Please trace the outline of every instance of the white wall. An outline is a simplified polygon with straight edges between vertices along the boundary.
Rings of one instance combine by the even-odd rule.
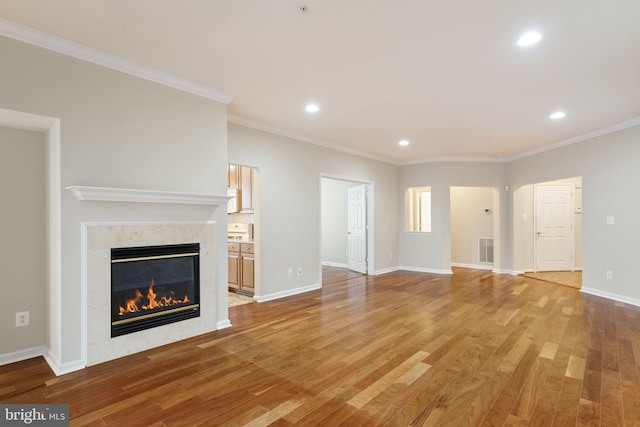
[[[258,167],[260,178],[260,268],[261,282],[260,296],[280,295],[320,286],[320,175],[373,183],[374,217],[372,221],[375,252],[371,255],[377,272],[392,269],[398,265],[397,254],[397,166],[344,153],[281,136],[231,123],[228,129],[230,163],[246,164]],[[304,274],[287,277],[288,269],[302,267]]]
[[[489,268],[493,264],[481,264],[479,256],[479,238],[493,238],[493,201],[494,189],[483,187],[451,187],[450,191],[451,203],[451,260],[453,265],[464,266],[475,268]],[[485,212],[486,208],[490,212]]]
[[[165,190],[201,193],[226,194],[226,105],[219,103],[6,38],[0,38],[3,65],[0,69],[0,108],[60,118],[61,140],[61,187],[80,185]],[[226,210],[203,206],[110,203],[80,201],[67,191],[62,190],[61,210],[62,226],[62,287],[60,321],[62,331],[60,363],[68,364],[82,359],[81,338],[81,258],[80,238],[81,223],[89,221],[200,221],[217,220],[226,229]],[[226,286],[227,276],[226,259],[221,259],[218,266],[218,280]],[[224,232],[219,234],[219,246],[224,248],[226,237]]]
[[[46,319],[45,306],[46,284],[46,268],[45,155],[45,138],[43,133],[31,131],[0,127],[0,270],[1,274],[0,289],[0,355],[46,345]],[[29,311],[30,322],[28,326],[15,327],[16,312]]]

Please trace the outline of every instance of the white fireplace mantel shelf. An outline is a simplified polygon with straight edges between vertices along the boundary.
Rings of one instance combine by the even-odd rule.
[[[65,188],[71,192],[80,200],[89,201],[130,202],[157,203],[180,204],[203,205],[225,205],[232,197],[227,195],[205,194],[163,191],[120,188],[116,188],[85,186],[69,186]]]

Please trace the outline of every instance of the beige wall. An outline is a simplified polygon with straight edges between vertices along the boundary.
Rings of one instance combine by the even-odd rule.
[[[60,177],[62,190],[61,207],[62,306],[59,313],[62,333],[59,358],[62,366],[82,361],[81,224],[85,222],[114,221],[217,221],[226,229],[226,210],[206,206],[80,201],[63,188],[72,185],[81,185],[221,194],[226,194],[226,108],[224,104],[166,87],[122,73],[9,39],[0,37],[3,65],[0,69],[0,108],[60,119],[61,143]],[[218,281],[227,285],[226,259],[222,259],[217,267]],[[226,236],[220,232],[219,247],[224,246]]]
[[[324,178],[321,181],[321,259],[323,264],[338,266],[346,266],[348,262],[347,252],[348,250],[348,238],[347,234],[348,230],[348,201],[347,195],[348,189],[353,183],[347,181]]]
[[[453,265],[481,268],[491,268],[493,263],[481,265],[479,257],[479,238],[493,238],[493,205],[494,189],[483,187],[451,187],[450,191],[451,203],[451,260]],[[486,208],[490,212],[485,212]]]
[[[637,165],[640,158],[640,126],[635,126],[508,163],[508,179],[514,189],[536,183],[582,176],[582,250],[583,290],[640,304],[640,288],[634,285],[636,281],[637,245],[640,235],[636,212],[640,209],[640,198],[636,187],[640,179],[640,169]],[[524,247],[516,244],[514,248],[514,271],[524,270],[526,257],[521,253]],[[522,208],[517,199],[514,204],[514,222]],[[606,219],[609,215],[615,217],[615,225],[607,225]],[[513,235],[515,243],[521,239],[515,226]],[[613,279],[606,279],[606,271],[613,271]]]
[[[536,271],[535,260],[535,199],[534,184],[524,185],[514,190],[516,195],[514,199],[514,204],[517,208],[517,212],[514,213],[514,238],[517,242],[519,257],[517,265],[521,265],[522,271]],[[548,184],[559,183],[571,183],[574,187],[574,212],[573,216],[574,246],[574,268],[578,270],[582,269],[582,212],[576,212],[576,209],[582,207],[582,177],[573,177],[565,179],[546,182]]]
[[[46,282],[46,264],[45,161],[45,140],[44,133],[0,127],[0,270],[2,277],[0,281],[0,334],[0,355],[46,345],[46,322],[45,308]],[[16,312],[29,311],[30,322],[29,326],[16,327]]]
[[[482,162],[436,162],[403,166],[399,167],[399,191],[401,195],[407,187],[430,186],[432,195],[432,233],[400,233],[399,247],[401,268],[427,272],[446,273],[451,272],[451,208],[450,187],[489,187],[496,190],[497,197],[497,206],[493,206],[493,218],[498,221],[493,230],[495,239],[495,251],[494,269],[505,270],[511,265],[511,243],[507,235],[510,224],[510,194],[504,192],[506,167],[504,163]],[[402,197],[396,202],[399,209],[404,210]],[[403,230],[403,223],[397,223],[398,230]]]
[[[281,295],[320,285],[321,256],[320,251],[320,180],[323,175],[373,184],[373,216],[370,220],[374,236],[374,253],[369,255],[377,272],[397,268],[397,225],[398,221],[397,198],[397,166],[352,155],[274,134],[230,123],[228,128],[229,142],[229,162],[254,166],[259,169],[260,201],[259,227],[260,231],[260,296],[265,297]],[[288,269],[302,267],[303,275],[287,276]]]

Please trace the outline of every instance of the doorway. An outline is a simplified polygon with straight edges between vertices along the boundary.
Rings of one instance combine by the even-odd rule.
[[[541,182],[522,186],[518,191],[521,200],[522,218],[521,240],[523,247],[523,272],[525,276],[580,289],[582,281],[582,177],[573,177],[558,180]]]
[[[450,187],[450,199],[451,263],[453,267],[458,267],[489,270],[493,270],[498,252],[498,240],[495,235],[499,227],[499,207],[498,193],[494,187]]]
[[[261,295],[260,269],[261,265],[260,234],[260,192],[259,167],[237,164],[227,164],[227,188],[236,198],[235,202],[229,205],[227,211],[228,243],[228,279],[229,285],[227,306],[232,307],[247,304],[252,302]]]
[[[62,362],[62,320],[61,239],[61,194],[60,161],[60,119],[4,109],[0,109],[0,125],[9,128],[41,132],[44,140],[46,169],[45,176],[46,213],[48,217],[45,231],[46,249],[46,277],[44,285],[45,289],[46,313],[44,324],[46,339],[45,345],[25,349],[12,352],[10,358],[2,358],[3,363],[9,363],[42,355],[57,375],[79,369],[75,365],[67,364],[65,372],[60,369]],[[84,366],[85,355],[86,321],[86,305],[82,305],[81,310],[81,341],[82,360],[80,364]]]
[[[320,254],[321,284],[325,279],[338,280],[343,277],[350,278],[358,275],[371,274],[373,270],[372,225],[372,211],[373,185],[367,182],[337,177],[321,176],[320,183]]]

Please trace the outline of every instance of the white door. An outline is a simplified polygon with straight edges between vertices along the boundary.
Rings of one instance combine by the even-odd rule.
[[[348,188],[348,269],[365,274],[367,273],[367,198],[366,185],[360,185]]]
[[[573,184],[538,184],[534,186],[536,205],[536,271],[570,271],[574,269],[573,260]]]

